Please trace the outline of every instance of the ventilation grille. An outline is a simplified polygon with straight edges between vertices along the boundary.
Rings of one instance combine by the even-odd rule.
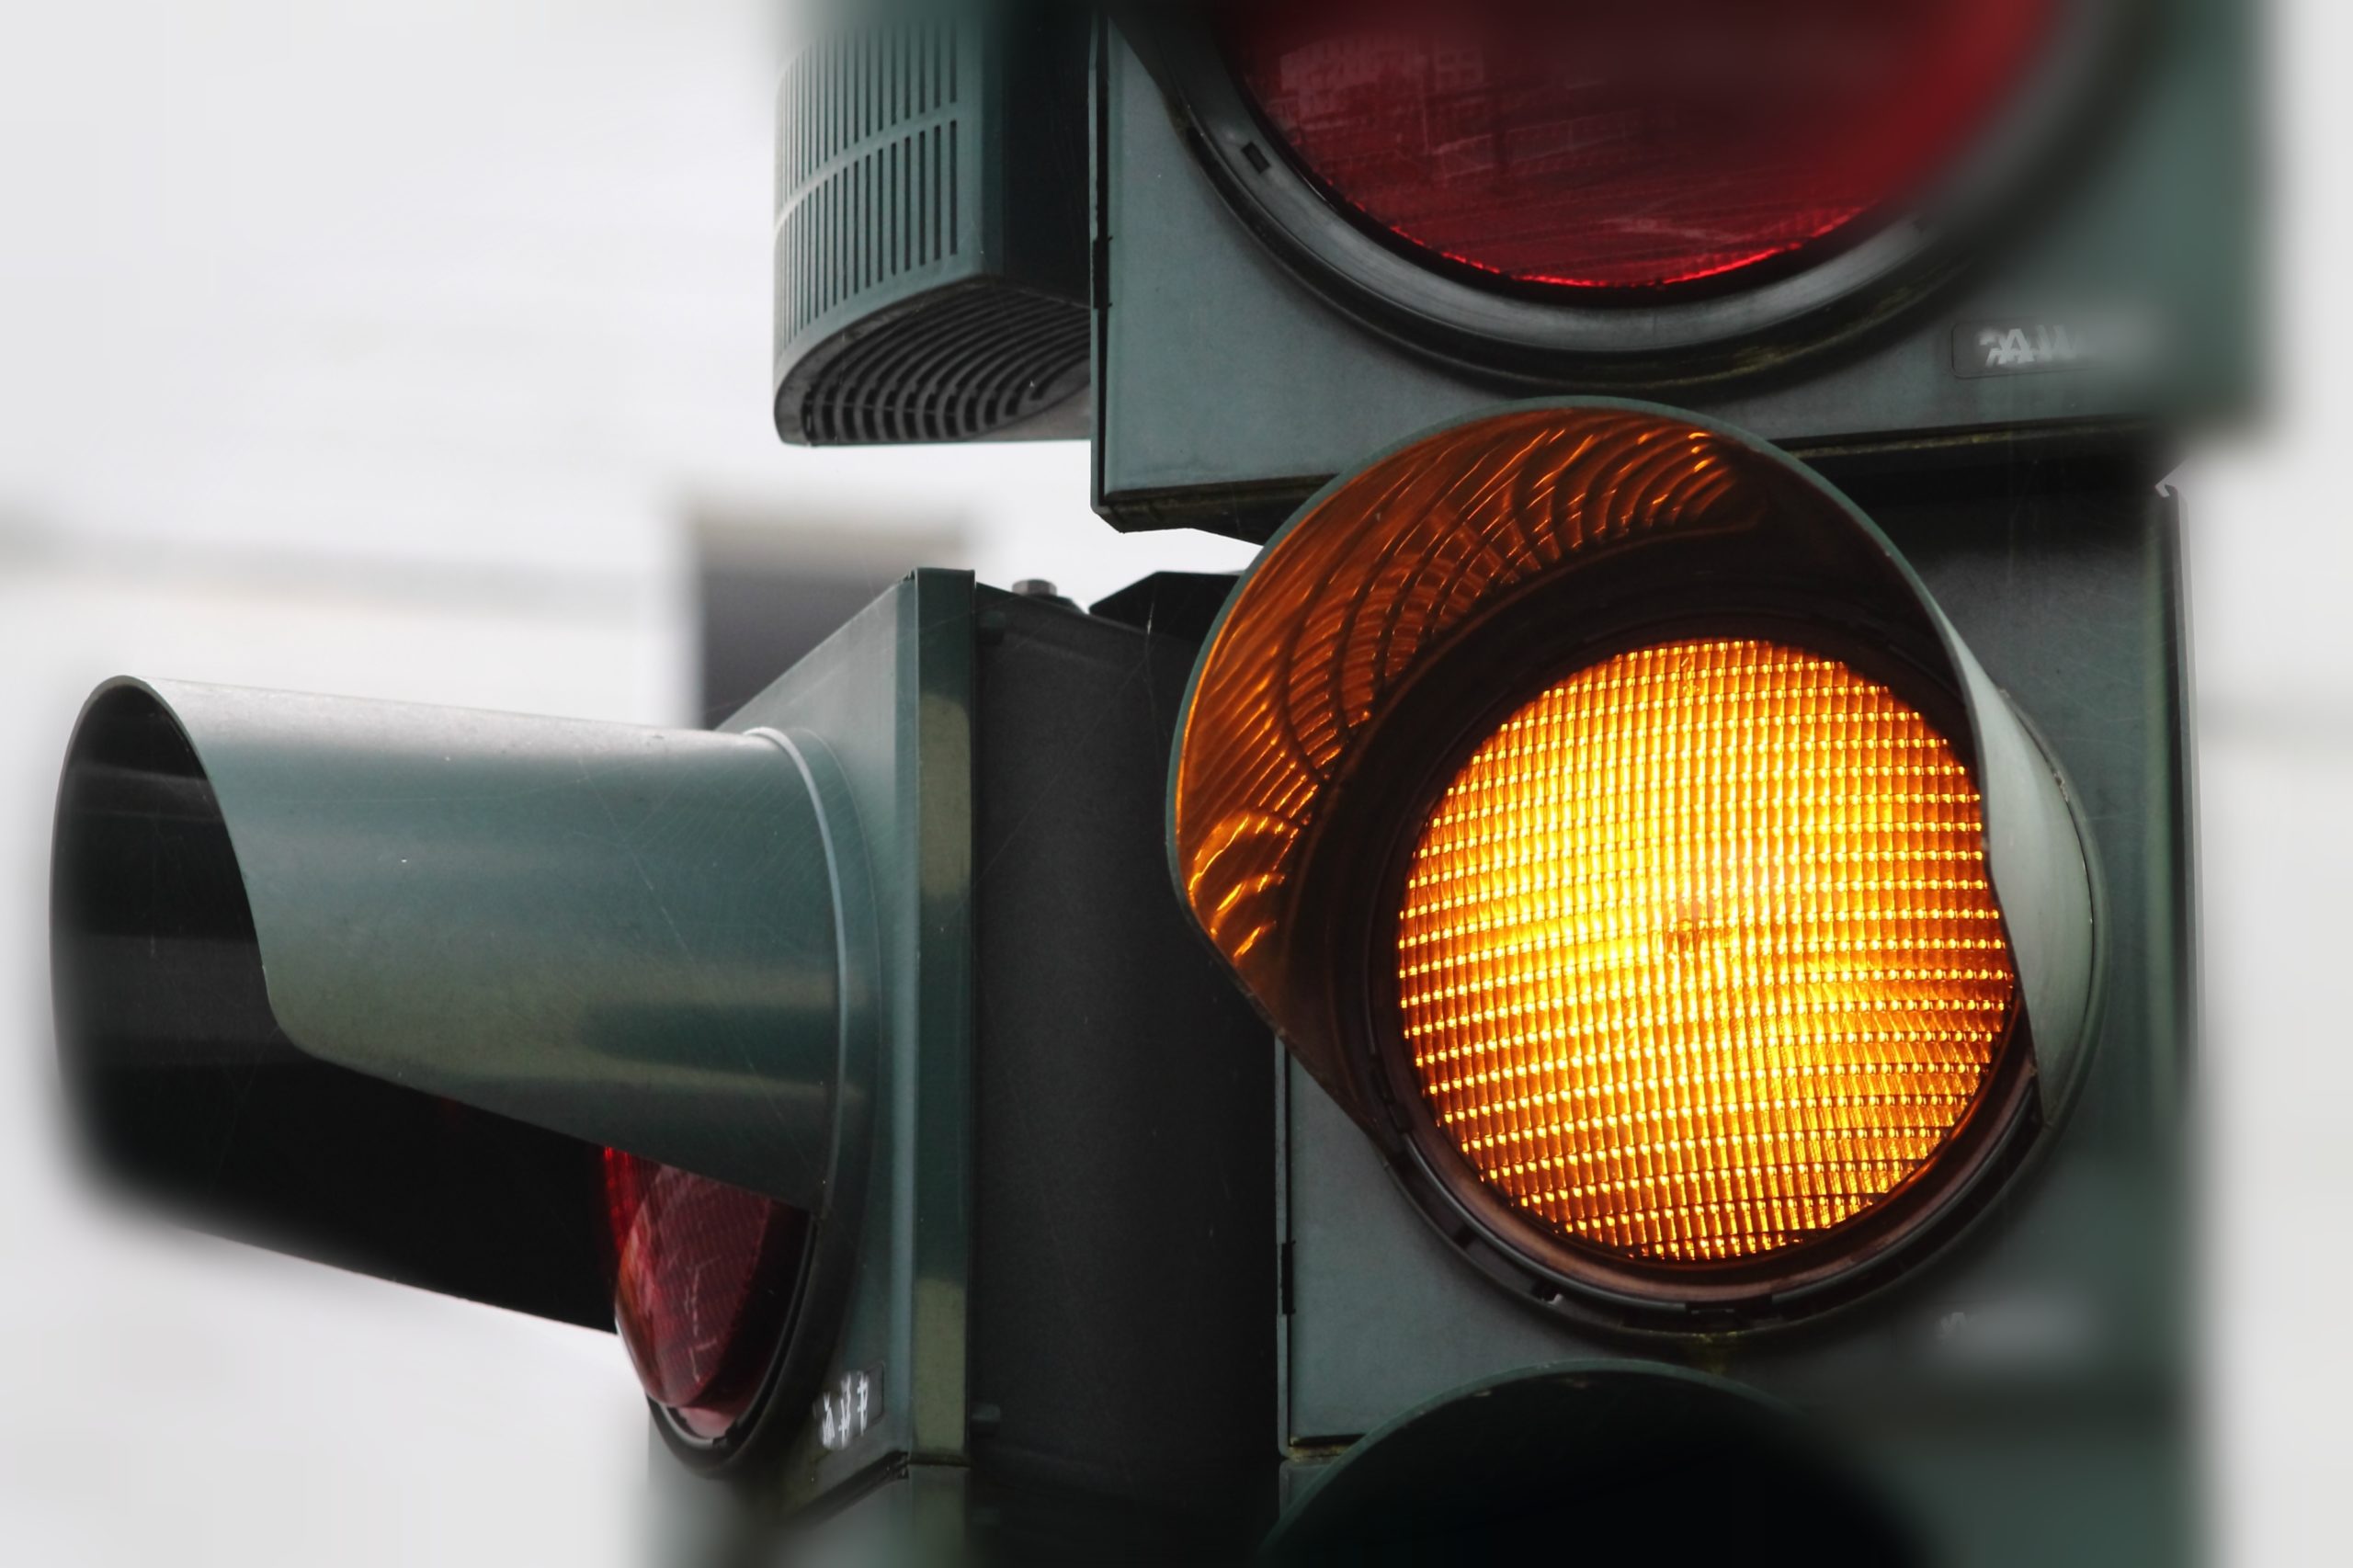
[[[1074,396],[1087,382],[1091,322],[1084,305],[997,285],[978,285],[939,295],[872,332],[832,358],[809,381],[801,404],[801,437],[812,445],[958,441],[983,437],[1045,414]]]
[[[788,344],[834,311],[867,291],[954,258],[962,251],[963,78],[959,24],[935,19],[844,32],[810,46],[788,67],[779,99],[778,261],[784,284],[779,299],[781,335]]]
[[[951,441],[994,437],[1084,434],[1089,350],[1086,142],[1091,24],[1081,6],[976,6],[968,0],[859,0],[863,21],[816,40],[787,67],[779,103],[775,311],[778,426],[785,440],[815,445]]]

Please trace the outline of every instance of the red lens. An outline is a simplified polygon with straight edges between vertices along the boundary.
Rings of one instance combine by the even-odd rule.
[[[1557,0],[1302,0],[1233,6],[1222,29],[1233,69],[1296,162],[1341,205],[1395,239],[1492,277],[1533,286],[1593,290],[1657,289],[1724,276],[1830,244],[1916,195],[1984,131],[2048,41],[2061,0],[1659,0],[1639,6]]]
[[[782,1341],[810,1223],[806,1212],[742,1189],[613,1150],[605,1155],[606,1193],[616,1269],[616,1324],[650,1399],[668,1409],[688,1431],[706,1439],[723,1437],[749,1414]]]

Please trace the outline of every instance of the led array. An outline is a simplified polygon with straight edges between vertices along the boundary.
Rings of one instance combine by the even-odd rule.
[[[1465,765],[1422,832],[1404,893],[1397,959],[1404,1036],[1435,1117],[1492,1187],[1564,1234],[1625,1256],[1691,1263],[1749,1257],[1803,1241],[1870,1210],[1923,1168],[1954,1135],[1984,1084],[2015,1008],[2016,982],[1985,869],[1979,794],[1947,741],[1902,699],[1838,662],[1766,642],[1694,641],[1639,650],[1574,674],[1510,717]]]

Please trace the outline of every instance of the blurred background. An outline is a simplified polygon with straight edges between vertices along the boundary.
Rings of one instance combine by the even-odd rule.
[[[1244,546],[1187,534],[1120,538],[1090,514],[1081,446],[816,453],[782,448],[767,422],[769,112],[790,23],[779,0],[90,0],[71,8],[12,0],[0,12],[0,1555],[42,1564],[637,1562],[647,1438],[636,1382],[616,1342],[178,1233],[109,1207],[76,1178],[55,1107],[45,979],[46,858],[56,767],[81,698],[119,671],[661,723],[716,718],[910,565],[968,565],[994,583],[1047,576],[1083,603],[1154,569],[1239,567]],[[2325,0],[2281,0],[2270,16],[2279,370],[2271,418],[2187,467],[2198,649],[2208,1017],[2204,1068],[2211,1445],[2221,1560],[2259,1564],[2342,1562],[2339,1482],[2353,1467],[2336,1311],[2353,1285],[2353,1047],[2338,991],[2353,934],[2353,545],[2339,493],[2353,312],[2341,260],[2353,244],[2353,105],[2336,79],[2353,45],[2353,15]]]

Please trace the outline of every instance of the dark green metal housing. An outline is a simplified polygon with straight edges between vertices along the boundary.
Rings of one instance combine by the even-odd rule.
[[[1833,279],[1861,250],[1793,278],[1688,307],[1636,300],[1572,310],[1506,302],[1404,264],[1343,267],[1330,252],[1386,255],[1313,198],[1226,80],[1196,6],[1134,6],[1102,40],[1097,94],[1097,483],[1098,509],[1121,528],[1192,525],[1262,540],[1318,486],[1397,437],[1506,398],[1602,392],[1670,402],[1756,432],[1843,476],[1847,467],[1894,449],[1962,467],[2006,460],[2013,445],[2164,453],[2185,420],[2226,416],[2250,403],[2258,367],[2251,31],[2246,8],[2226,0],[2073,0],[2079,45],[2030,147],[1945,199],[1906,212],[1889,232],[1904,257],[1863,281]]]
[[[1804,1413],[1813,1438],[1847,1456],[1947,1562],[1967,1563],[2178,1562],[2197,1557],[2184,1116],[2194,1002],[2187,667],[2175,503],[2095,472],[2024,465],[1975,483],[1893,483],[1856,494],[2065,778],[2099,884],[2094,1003],[2080,1085],[2034,1153],[1942,1252],[1911,1267],[1875,1294],[1811,1321],[1740,1326],[1697,1318],[1684,1331],[1582,1328],[1532,1295],[1508,1290],[1425,1219],[1356,1121],[1299,1065],[1290,1071],[1284,1117],[1283,1426],[1290,1493],[1306,1507],[1318,1477],[1358,1440],[1422,1405],[1472,1395],[1488,1381],[1568,1361],[1625,1367],[1666,1363],[1711,1374]]]
[[[924,571],[887,593],[713,734],[118,681],[96,696],[74,738],[61,792],[53,891],[61,1066],[82,1131],[104,1171],[200,1227],[406,1283],[596,1327],[612,1323],[599,1153],[608,1144],[787,1199],[815,1213],[791,1324],[760,1412],[719,1446],[675,1441],[672,1492],[701,1524],[841,1551],[872,1523],[880,1562],[904,1563],[932,1531],[1006,1561],[1065,1548],[1125,1562],[1241,1553],[1275,1511],[1273,1087],[1264,1030],[1165,897],[1160,830],[1165,759],[1193,639]]]
[[[63,1074],[97,1149],[119,1169],[229,1233],[394,1278],[576,1321],[608,1326],[595,1151],[616,1144],[810,1208],[863,1158],[858,1062],[871,1054],[854,908],[839,863],[859,853],[856,815],[817,785],[827,762],[788,736],[720,736],[204,687],[114,682],[91,699],[61,786],[54,875],[56,990]]]
[[[733,722],[826,734],[870,831],[885,958],[872,1185],[843,1334],[826,1351],[821,1387],[863,1372],[880,1377],[882,1414],[870,1429],[830,1449],[803,1409],[779,1408],[782,1452],[730,1471],[752,1530],[780,1527],[805,1561],[890,1563],[979,1560],[1216,1561],[1245,1552],[1275,1507],[1274,1344],[1266,1328],[1274,1240],[1273,1100],[1265,1031],[1165,899],[1160,834],[1166,749],[1195,642],[1050,601],[976,588],[958,574],[921,573],[859,617]],[[688,1492],[684,1506],[708,1511],[721,1497],[708,1486]]]

